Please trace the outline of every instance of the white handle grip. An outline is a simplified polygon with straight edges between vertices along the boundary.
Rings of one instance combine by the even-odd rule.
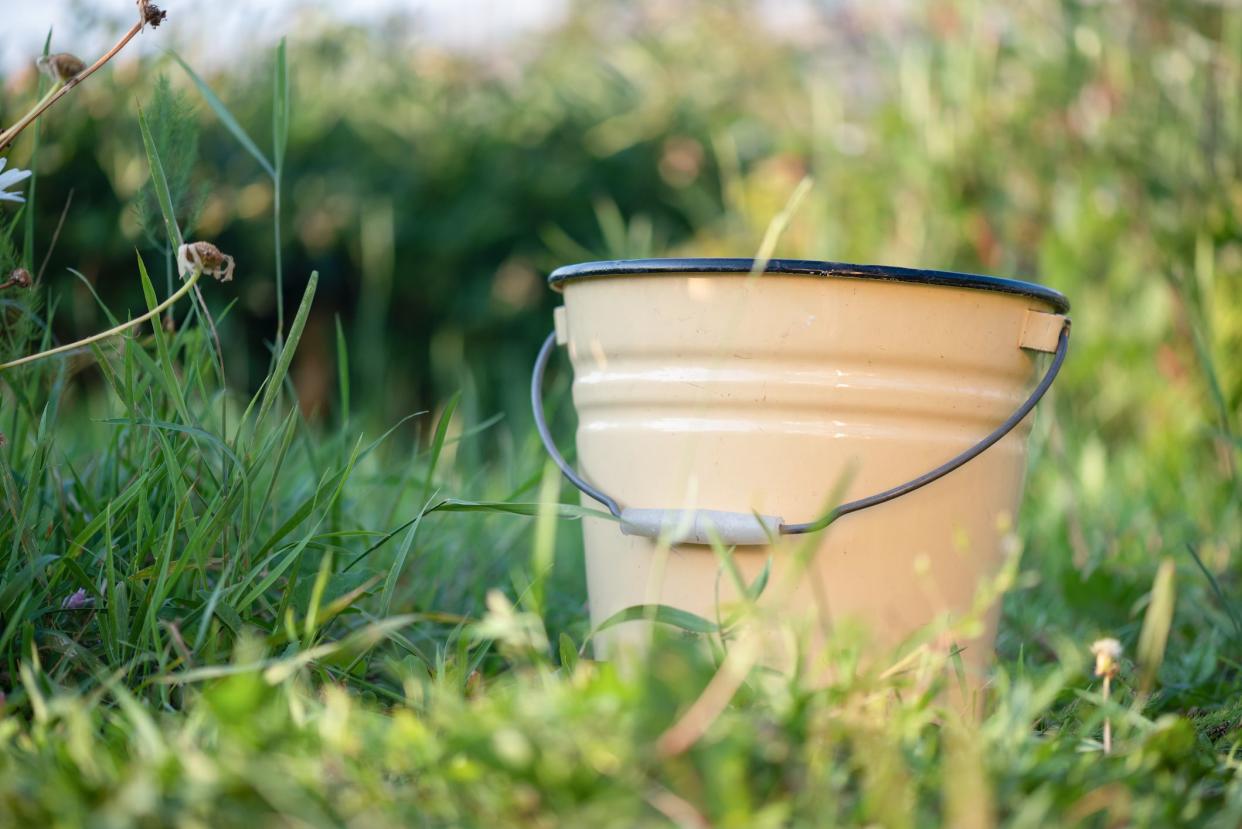
[[[779,535],[783,519],[775,516],[711,510],[640,509],[627,508],[621,511],[620,524],[622,532],[627,535],[666,540],[671,544],[711,544],[713,535],[726,546],[766,546]]]

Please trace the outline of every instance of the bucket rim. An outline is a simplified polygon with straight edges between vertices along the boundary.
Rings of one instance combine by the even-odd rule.
[[[1070,307],[1069,299],[1059,292],[1038,283],[973,273],[799,259],[770,259],[764,269],[764,273],[773,274],[871,279],[999,292],[1027,296],[1048,303],[1058,313],[1066,313]],[[750,273],[756,260],[749,258],[648,258],[644,259],[590,261],[556,268],[548,278],[549,285],[559,292],[568,281],[585,278],[635,275],[737,273]]]

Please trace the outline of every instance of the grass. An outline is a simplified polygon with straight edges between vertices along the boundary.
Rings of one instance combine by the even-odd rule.
[[[1242,823],[1242,615],[1235,560],[1242,524],[1236,347],[1242,324],[1235,196],[1226,186],[1242,135],[1234,101],[1212,125],[1194,118],[1185,100],[1204,76],[1170,73],[1165,42],[1159,78],[1107,51],[1090,62],[1090,36],[1070,27],[1079,52],[1071,61],[1035,22],[1007,53],[954,49],[957,30],[903,60],[926,63],[925,83],[870,115],[888,150],[841,166],[823,160],[810,189],[779,146],[768,163],[732,164],[729,132],[714,147],[724,195],[721,214],[695,228],[697,252],[758,242],[793,193],[804,202],[771,250],[783,256],[822,256],[822,234],[871,251],[890,244],[929,260],[1016,268],[1025,257],[1075,301],[1075,346],[1032,437],[1032,472],[1014,543],[1023,549],[1004,600],[992,696],[984,717],[965,720],[945,703],[952,659],[913,645],[896,654],[874,654],[858,631],[837,630],[827,648],[835,679],[824,688],[754,669],[719,710],[696,705],[740,639],[708,622],[654,610],[665,623],[647,660],[628,669],[590,659],[577,509],[516,412],[479,412],[467,377],[462,394],[380,426],[351,406],[350,340],[337,325],[335,417],[307,417],[291,379],[320,284],[312,274],[290,321],[273,332],[266,376],[252,395],[225,381],[216,339],[238,332],[225,287],[213,284],[170,326],[139,326],[85,351],[0,372],[0,824],[61,826],[993,826],[1237,826]],[[1064,63],[1086,85],[1106,77],[1131,104],[1092,134],[1046,141],[1038,128],[1053,87],[1020,99],[969,79],[1023,71],[1043,79]],[[276,60],[272,160],[198,75],[190,81],[279,192],[292,117],[285,45]],[[65,299],[39,291],[3,297],[2,361],[49,348]],[[139,124],[168,250],[175,253],[185,220],[162,126]],[[0,223],[4,264],[36,261],[26,212]],[[1089,645],[1115,635],[1126,653],[1107,696],[1091,669]],[[639,222],[599,208],[606,247],[649,237]],[[890,209],[900,184],[923,218],[921,247]],[[1221,12],[1220,55],[1242,41],[1242,18]],[[160,302],[141,258],[132,272],[148,311]],[[919,171],[867,189],[894,156]],[[1098,32],[1117,9],[1090,8],[1074,24]],[[1122,220],[1108,194],[1128,196],[1143,220]],[[1017,206],[991,214],[979,206],[1010,195]],[[659,96],[660,85],[638,76],[633,86]],[[1142,131],[1147,155],[1133,155],[1133,135]],[[1023,241],[1033,224],[1045,228],[1036,244]],[[564,377],[550,397],[565,407]],[[239,255],[239,273],[263,269]],[[101,389],[77,381],[89,370]]]

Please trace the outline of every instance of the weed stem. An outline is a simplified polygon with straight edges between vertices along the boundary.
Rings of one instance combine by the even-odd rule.
[[[17,122],[0,134],[0,151],[6,149],[21,132],[58,101],[117,55],[147,24],[145,12],[118,41],[114,46],[89,67],[61,84],[55,86],[25,115]]]
[[[157,317],[164,311],[192,290],[202,273],[202,269],[196,267],[192,273],[179,290],[170,296],[166,300],[139,317],[116,326],[108,330],[74,342],[8,362],[0,365],[0,371],[2,371],[58,354],[79,349],[85,346],[124,332],[130,328]]]
[[[1105,754],[1111,754],[1112,743],[1111,722],[1111,718],[1106,715],[1103,727],[1103,749]],[[1110,692],[1110,682],[1111,678],[1108,674],[1103,677],[1103,684],[1102,693],[1105,703],[1109,702]]]

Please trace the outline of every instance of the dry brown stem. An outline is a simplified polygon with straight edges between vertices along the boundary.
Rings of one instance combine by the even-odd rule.
[[[35,107],[12,126],[0,134],[0,151],[4,150],[15,140],[17,136],[46,111],[113,58],[149,23],[155,29],[164,19],[167,14],[147,0],[139,0],[139,20],[119,39],[117,43],[94,63],[77,74],[67,79],[60,87],[40,101]]]

